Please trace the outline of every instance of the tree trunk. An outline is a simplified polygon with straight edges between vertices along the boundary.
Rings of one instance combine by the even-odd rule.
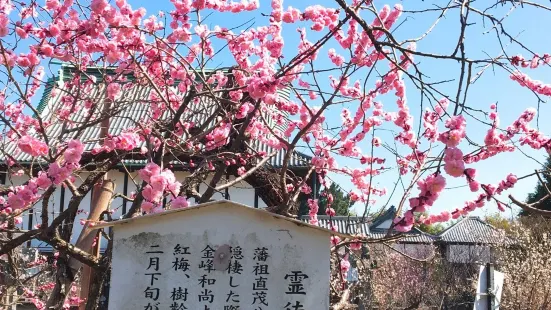
[[[58,267],[56,275],[56,284],[51,294],[47,303],[47,309],[61,309],[75,279],[75,276],[81,268],[83,264],[75,258],[71,258],[65,255],[58,257]],[[113,195],[115,186],[113,181],[109,180],[103,180],[102,186],[97,186],[94,192],[93,200],[90,213],[88,217],[88,221],[98,221],[102,213],[106,210]],[[86,223],[79,236],[76,246],[90,253],[96,233],[88,223]],[[85,276],[88,280],[81,281],[85,286],[86,290],[89,284],[89,276],[85,274]],[[88,298],[88,292],[81,290],[81,298]],[[84,303],[80,308],[84,310]]]
[[[68,259],[68,255],[60,255],[57,260],[56,284],[50,295],[46,305],[46,309],[62,309],[66,296],[70,289],[71,285],[74,280],[74,276],[72,272],[67,263]]]
[[[89,287],[89,293],[85,307],[85,310],[100,310],[100,299],[103,295],[107,295],[106,285],[109,281],[109,278],[111,266],[111,255],[107,254],[104,257],[104,261],[102,261],[102,267],[97,270],[93,273],[93,277]]]

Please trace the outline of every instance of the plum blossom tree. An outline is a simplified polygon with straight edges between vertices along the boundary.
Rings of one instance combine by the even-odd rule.
[[[125,218],[161,211],[164,200],[169,208],[185,208],[190,198],[202,203],[211,200],[214,194],[242,181],[263,189],[261,196],[271,212],[292,216],[296,213],[298,196],[313,194],[308,180],[315,177],[324,189],[336,175],[352,184],[350,198],[363,215],[395,198],[398,212],[391,228],[404,233],[420,223],[428,225],[458,218],[494,201],[501,210],[507,205],[500,196],[522,179],[536,176],[532,171],[523,176],[501,171],[483,183],[475,167],[522,148],[551,152],[551,138],[534,126],[540,102],[551,93],[551,86],[532,78],[532,73],[549,66],[550,56],[527,46],[508,30],[507,19],[513,11],[549,12],[548,6],[530,1],[458,2],[410,9],[399,4],[382,6],[370,0],[336,0],[322,5],[289,1],[300,8],[284,7],[282,0],[272,0],[268,7],[256,0],[170,0],[171,9],[153,15],[125,0],[62,0],[30,1],[0,0],[0,118],[2,137],[0,148],[5,163],[8,185],[0,191],[0,233],[7,237],[0,240],[0,253],[9,259],[17,248],[34,239],[44,242],[58,250],[56,281],[44,307],[62,308],[75,274],[74,261],[100,271],[109,270],[109,253],[99,258],[89,254],[87,247],[71,243],[75,220],[84,198],[94,187],[109,192],[108,171],[118,166],[127,171],[126,160],[135,159],[147,162],[135,180],[138,189],[132,197],[122,197],[131,203]],[[468,93],[482,77],[492,79],[488,67],[493,69],[496,84],[535,94],[535,108],[526,105],[516,118],[502,126],[497,103],[469,97]],[[477,196],[460,207],[434,213],[429,210],[452,182],[466,186]],[[458,19],[456,38],[443,49],[432,50],[423,43],[447,17]],[[53,216],[46,212],[51,194],[61,186],[72,193],[67,208]],[[471,46],[467,32],[496,35],[489,52],[467,53]],[[63,105],[45,115],[37,107],[38,95],[46,87]],[[129,119],[123,132],[108,132],[109,123],[131,108],[140,110],[139,118]],[[298,150],[313,156],[304,175],[296,175],[289,167]],[[30,212],[40,214],[41,224],[26,231],[16,227]],[[403,33],[400,29],[421,19],[434,21],[417,34]],[[331,239],[335,249],[346,246],[354,248],[373,240],[360,236],[354,241]],[[445,67],[451,63],[448,77],[435,79],[425,74],[428,66]],[[64,79],[54,79],[56,62],[63,62],[72,74]],[[308,202],[312,224],[317,223],[318,201],[312,197]],[[181,180],[175,177],[174,166],[184,167],[190,174]],[[8,184],[15,174],[27,177],[23,184]],[[282,165],[276,168],[268,163],[274,157],[282,154]],[[385,184],[378,182],[395,171],[396,181]],[[96,212],[92,221],[108,218],[110,212]],[[97,292],[89,298],[87,308],[95,309]],[[83,135],[90,128],[100,128],[99,136]],[[347,268],[346,256],[337,258],[339,268]],[[259,142],[269,146],[268,151],[256,147]],[[201,193],[196,189],[199,183],[207,185]],[[241,21],[253,15],[255,23]],[[332,216],[334,209],[327,206],[326,213]],[[497,79],[499,75],[511,77],[505,81]],[[415,216],[425,212],[432,214],[424,217]],[[290,90],[290,99],[281,94]]]
[[[549,237],[550,223],[548,219],[538,216],[526,216],[511,224],[509,235],[515,240],[514,244],[498,249],[499,264],[506,276],[504,287],[503,306],[507,309],[542,309],[550,306],[549,297],[551,288],[546,280],[551,275],[548,268],[545,267],[551,258],[550,251]]]

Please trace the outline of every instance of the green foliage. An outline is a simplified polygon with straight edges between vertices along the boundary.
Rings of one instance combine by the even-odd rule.
[[[527,203],[534,203],[538,201],[544,197],[547,193],[542,183],[538,181],[538,183],[534,190],[534,192],[529,194],[526,200]],[[544,181],[548,187],[551,187],[551,157],[548,157],[544,165],[543,169],[547,170],[550,173],[542,173],[541,175]],[[545,210],[551,210],[551,199],[547,199],[545,202],[537,206],[539,208]],[[520,213],[521,217],[522,216],[528,215],[523,209]]]
[[[429,234],[436,235],[441,232],[446,228],[442,223],[436,223],[431,225],[421,224],[415,227],[424,232]],[[428,213],[425,212],[416,214],[417,219],[422,215],[426,217]]]
[[[342,191],[339,186],[334,183],[332,183],[330,187],[325,189],[320,193],[318,202],[319,208],[318,215],[326,215],[325,211],[327,207],[327,197],[324,193],[328,194],[332,194],[333,198],[333,202],[331,206],[335,211],[337,216],[344,216],[353,215],[350,209],[354,203],[350,199],[349,195]],[[309,211],[306,198],[300,203],[299,214],[300,216],[307,215]]]
[[[329,188],[324,189],[322,193],[332,194],[333,198],[333,202],[331,206],[335,211],[337,216],[346,216],[351,215],[350,209],[353,203],[350,199],[349,195],[344,193],[336,183],[332,183]],[[325,211],[328,203],[326,195],[320,195],[319,204],[319,210],[318,215],[326,215]]]
[[[424,232],[432,235],[436,235],[443,231],[446,227],[441,223],[437,223],[435,224],[428,225],[422,224],[416,227],[418,228],[418,229]]]
[[[493,213],[495,214],[486,215],[484,219],[484,221],[493,226],[499,229],[501,229],[507,232],[511,230],[513,224],[514,223],[507,219],[507,218],[503,217],[501,213]]]

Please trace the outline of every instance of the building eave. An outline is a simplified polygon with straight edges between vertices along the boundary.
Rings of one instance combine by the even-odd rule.
[[[316,230],[327,234],[328,235],[334,235],[346,239],[352,238],[351,235],[333,231],[322,227],[313,225],[294,219],[260,209],[255,208],[231,201],[225,200],[218,200],[201,204],[186,208],[167,210],[162,212],[140,216],[132,218],[108,222],[99,222],[93,225],[92,229],[97,229],[120,226],[121,225],[126,225],[154,218],[158,218],[171,215],[178,213],[191,212],[195,210],[228,206],[235,207],[241,210],[238,211],[249,212],[259,214],[290,222],[298,226]]]

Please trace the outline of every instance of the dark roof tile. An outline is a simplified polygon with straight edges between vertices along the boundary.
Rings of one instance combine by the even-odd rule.
[[[141,121],[150,117],[149,101],[150,87],[135,85],[131,87],[122,87],[119,108],[119,114],[110,118],[109,134],[117,135],[127,128],[134,127]],[[64,65],[57,80],[49,79],[39,104],[37,108],[43,119],[54,123],[47,130],[48,137],[59,137],[64,129],[64,123],[53,120],[50,111],[61,109],[64,105],[61,99],[64,93],[68,93],[62,82],[68,80],[68,75],[73,73]],[[215,107],[211,98],[206,98],[199,103],[191,105],[182,117],[197,124],[210,123],[206,126],[211,126],[215,123],[208,118],[213,115]],[[84,129],[79,139],[86,142],[85,151],[89,151],[100,145],[96,138],[100,131],[100,124]],[[4,141],[4,152],[13,156],[21,163],[29,162],[34,159],[28,154],[19,152],[16,144]],[[289,164],[289,168],[297,168],[308,167],[311,159],[308,155],[295,151],[292,155]],[[92,87],[88,96],[94,97],[97,102],[105,102],[107,94],[102,83],[99,87]],[[71,113],[70,119],[75,125],[85,123],[87,115],[85,109],[80,109]],[[282,167],[286,150],[278,150],[268,163],[275,167]],[[266,144],[256,140],[251,142],[251,148],[258,152],[262,151],[270,154],[274,152],[273,148]],[[128,159],[127,163],[135,165],[143,165],[147,161]],[[280,92],[281,98],[289,100],[289,90],[285,89]],[[51,90],[56,83],[59,90],[57,95],[53,96]],[[97,69],[91,73],[101,74]],[[279,130],[281,126],[274,124]],[[65,136],[63,141],[71,137]],[[0,153],[0,159],[4,156]]]
[[[421,231],[415,228],[412,229],[412,230],[406,233],[400,233],[396,231],[391,231],[391,236],[400,236],[399,243],[419,243],[428,244],[432,243],[436,240],[435,236]],[[371,231],[370,236],[373,236],[373,238],[378,239],[384,238],[387,234],[388,230],[386,229],[376,229]]]
[[[329,216],[323,215],[317,215],[319,226],[326,228],[331,229],[330,223],[332,222],[338,232],[348,234],[359,234],[370,237],[374,239],[380,239],[386,237],[388,231],[381,229],[371,230],[367,222],[367,221],[362,222],[362,217],[354,216],[335,216],[330,219]],[[412,231],[402,234],[398,242],[403,243],[431,243],[435,240],[434,236],[420,231],[414,228]],[[309,222],[309,215],[301,216],[301,220],[305,222]],[[394,231],[392,235],[399,234]]]
[[[461,243],[484,244],[500,244],[505,242],[508,240],[506,237],[504,232],[483,221],[479,217],[473,216],[466,217],[446,229],[437,236],[439,241],[446,243]]]
[[[354,234],[369,235],[369,227],[367,223],[360,223],[361,217],[349,216],[335,216],[331,217],[324,215],[318,215],[317,218],[318,218],[319,226],[326,228],[331,229],[331,223],[335,226],[338,232],[343,233],[350,234]],[[309,222],[309,215],[301,216],[301,220],[304,222]]]

